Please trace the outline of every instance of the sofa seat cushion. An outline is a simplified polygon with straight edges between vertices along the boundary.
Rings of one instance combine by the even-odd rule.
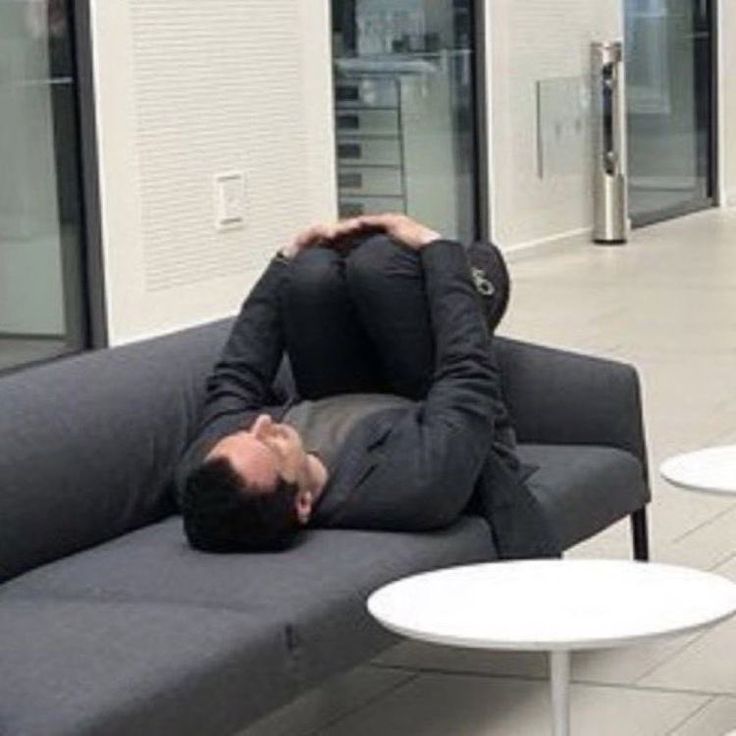
[[[524,464],[538,467],[526,482],[543,507],[565,549],[589,537],[644,506],[649,500],[649,492],[642,467],[637,458],[625,451],[608,447],[577,445],[546,445],[528,444],[519,446],[518,451]]]
[[[52,595],[89,601],[143,603],[172,606],[208,607],[217,610],[246,613],[267,625],[278,622],[286,632],[302,686],[321,680],[325,675],[351,667],[394,640],[371,620],[364,607],[368,594],[385,583],[411,573],[456,564],[489,560],[495,557],[489,530],[482,519],[465,517],[449,529],[423,534],[322,530],[306,532],[297,547],[282,553],[216,555],[194,551],[186,545],[178,516],[28,573],[3,585],[4,596]],[[243,662],[247,668],[257,667],[257,662]]]
[[[0,733],[10,736],[192,736],[235,733],[245,718],[268,710],[296,694],[296,685],[282,628],[242,612],[203,606],[178,607],[166,604],[63,599],[49,596],[9,597],[0,592]]]

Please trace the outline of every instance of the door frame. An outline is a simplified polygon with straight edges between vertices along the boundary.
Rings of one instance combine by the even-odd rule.
[[[471,0],[474,6],[473,19],[474,66],[475,140],[476,162],[474,174],[475,178],[475,208],[476,214],[475,237],[482,240],[491,240],[492,234],[491,189],[491,131],[490,127],[491,111],[491,76],[489,66],[490,61],[487,47],[488,39],[487,23],[488,11],[484,0]]]
[[[70,0],[77,88],[77,149],[79,153],[79,172],[82,196],[81,208],[82,236],[80,240],[81,254],[81,287],[84,307],[84,348],[102,348],[108,346],[107,316],[102,238],[101,204],[100,200],[98,147],[96,117],[96,102],[94,78],[94,44],[90,4],[91,0]]]

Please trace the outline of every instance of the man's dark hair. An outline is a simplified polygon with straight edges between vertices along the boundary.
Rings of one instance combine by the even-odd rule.
[[[204,462],[188,476],[182,495],[182,511],[185,533],[192,547],[209,552],[276,551],[287,549],[293,542],[301,526],[295,507],[295,498],[299,487],[280,479],[274,491],[267,492],[244,483],[226,459],[219,458]]]

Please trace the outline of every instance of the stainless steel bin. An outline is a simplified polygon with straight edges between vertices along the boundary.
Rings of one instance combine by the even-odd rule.
[[[626,242],[629,230],[627,176],[626,109],[623,45],[620,41],[608,42],[597,42],[592,44],[594,140],[594,242],[602,244],[621,244]]]

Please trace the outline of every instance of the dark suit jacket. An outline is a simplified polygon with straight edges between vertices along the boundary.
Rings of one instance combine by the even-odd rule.
[[[447,526],[467,509],[487,518],[497,547],[502,558],[559,555],[559,547],[536,500],[522,482],[522,471],[513,449],[513,440],[501,395],[500,376],[492,355],[491,338],[477,301],[463,247],[450,241],[437,241],[422,249],[421,256],[436,350],[434,380],[425,400],[410,408],[386,410],[361,420],[348,436],[315,519],[318,525],[403,531],[423,531]],[[180,467],[180,482],[217,439],[250,423],[256,414],[266,410],[278,417],[292,397],[294,389],[275,379],[285,351],[279,310],[279,293],[289,265],[275,258],[246,300],[221,357],[207,383],[207,398],[201,432]]]

